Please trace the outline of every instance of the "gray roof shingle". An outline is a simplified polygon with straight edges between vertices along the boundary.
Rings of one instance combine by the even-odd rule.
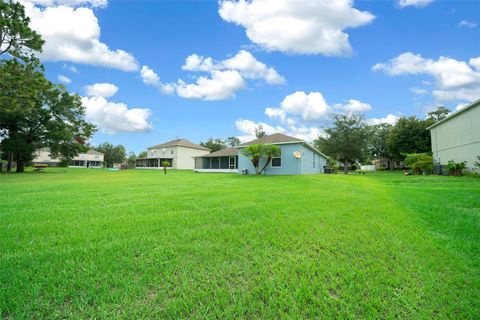
[[[229,147],[231,148],[227,148],[213,152],[209,154],[204,155],[197,158],[221,157],[232,156],[237,156],[238,154],[238,149],[235,147]]]
[[[240,147],[245,146],[256,144],[277,144],[286,143],[297,142],[302,143],[306,142],[301,139],[293,137],[280,133],[276,133],[274,134],[268,135],[261,138],[250,141],[239,145]]]
[[[170,141],[147,148],[148,149],[156,149],[165,147],[180,146],[190,148],[200,149],[203,150],[209,151],[211,150],[207,148],[198,144],[193,143],[190,141],[186,139],[175,139]]]

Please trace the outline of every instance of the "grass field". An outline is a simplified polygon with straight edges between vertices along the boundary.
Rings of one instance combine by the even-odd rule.
[[[480,319],[480,179],[429,176],[405,177],[399,174],[337,175],[254,177],[231,174],[195,174],[191,172],[171,171],[165,176],[162,172],[134,170],[115,172],[80,169],[48,169],[44,173],[0,174],[0,315],[4,318],[100,318],[104,319],[127,318],[329,318]]]

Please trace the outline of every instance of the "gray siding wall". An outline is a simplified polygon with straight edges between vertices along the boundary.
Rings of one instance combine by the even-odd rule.
[[[462,113],[446,121],[431,129],[431,134],[433,157],[435,161],[438,161],[442,164],[447,164],[448,160],[453,160],[457,162],[463,161],[467,161],[467,167],[471,170],[477,156],[480,155],[480,105],[477,105]]]

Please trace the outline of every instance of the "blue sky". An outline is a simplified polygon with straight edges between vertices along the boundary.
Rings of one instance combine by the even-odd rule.
[[[183,137],[196,142],[233,136],[249,139],[255,126],[262,123],[269,133],[278,131],[312,140],[330,122],[334,113],[361,111],[371,123],[393,122],[401,115],[424,117],[426,112],[439,105],[446,105],[453,110],[480,97],[480,2],[476,1],[430,1],[426,0],[378,1],[295,1],[274,1],[270,3],[223,1],[118,1],[92,0],[24,0],[28,12],[32,19],[32,27],[40,32],[47,42],[42,58],[48,78],[58,83],[60,75],[68,89],[80,94],[88,110],[87,116],[100,127],[92,140],[93,145],[108,141],[139,153],[147,147],[178,137]],[[191,64],[187,66],[186,59],[193,54]],[[196,83],[203,76],[204,85]]]

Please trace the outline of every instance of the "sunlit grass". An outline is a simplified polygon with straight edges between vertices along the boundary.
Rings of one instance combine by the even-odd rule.
[[[133,170],[116,172],[90,169],[48,169],[42,173],[0,174],[0,316],[7,318],[222,318],[402,318],[479,319],[480,312],[480,179],[439,177],[405,177],[399,174],[331,175],[255,177],[232,174],[199,174],[183,171],[151,171]]]

